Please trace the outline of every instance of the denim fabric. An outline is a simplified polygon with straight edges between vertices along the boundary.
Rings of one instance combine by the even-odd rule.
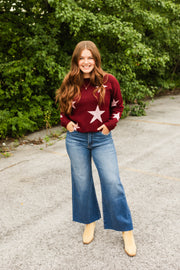
[[[125,192],[120,180],[117,158],[116,152],[111,134],[111,131],[108,135],[104,135],[100,132],[86,133],[81,133],[77,131],[72,132],[67,132],[66,143],[67,152],[71,161],[72,190],[73,220],[81,223],[88,224],[101,218],[101,216],[97,200],[92,173],[92,158],[99,173],[99,176],[101,185],[103,209],[104,225],[104,229],[111,229],[119,231],[128,231],[133,229],[131,214],[126,199]]]

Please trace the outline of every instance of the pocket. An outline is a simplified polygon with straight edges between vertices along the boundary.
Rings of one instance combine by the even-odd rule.
[[[70,134],[78,132],[76,130],[70,131],[67,130],[67,133],[71,133]]]
[[[100,132],[103,136],[107,136],[110,135],[110,131],[108,134],[103,134],[102,131]]]
[[[72,141],[76,136],[75,136],[77,132],[78,131],[73,131],[71,132],[67,130],[66,142],[67,142],[71,143]]]

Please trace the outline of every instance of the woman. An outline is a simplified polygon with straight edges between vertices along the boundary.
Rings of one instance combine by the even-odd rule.
[[[60,88],[56,93],[56,101],[58,101],[61,112],[60,116],[61,120],[61,125],[67,128],[66,147],[71,163],[72,189],[73,213],[73,221],[86,224],[83,236],[83,243],[88,244],[94,239],[95,221],[101,217],[93,181],[91,160],[93,159],[99,174],[101,186],[104,223],[104,228],[122,231],[126,253],[130,256],[136,256],[136,247],[133,235],[133,226],[130,211],[126,199],[124,190],[120,180],[116,153],[111,135],[111,131],[116,125],[120,118],[123,111],[123,102],[119,84],[116,78],[110,74],[105,73],[101,67],[101,59],[100,54],[95,44],[90,41],[81,41],[76,46],[72,56],[70,72],[66,75]]]

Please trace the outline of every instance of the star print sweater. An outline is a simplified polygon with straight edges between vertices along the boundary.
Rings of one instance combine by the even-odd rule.
[[[121,93],[120,86],[116,78],[110,74],[106,74],[104,81],[104,86],[106,91],[105,96],[104,102],[99,106],[98,104],[98,100],[94,97],[93,92],[96,86],[89,85],[90,80],[86,78],[84,84],[81,88],[81,97],[79,101],[74,100],[72,103],[72,111],[70,115],[66,115],[62,112],[60,116],[61,121],[61,125],[66,128],[67,124],[71,121],[77,124],[76,130],[79,132],[97,132],[99,127],[104,123],[109,130],[114,129],[121,116],[124,107],[123,105],[123,101]],[[86,90],[85,86],[88,86]]]

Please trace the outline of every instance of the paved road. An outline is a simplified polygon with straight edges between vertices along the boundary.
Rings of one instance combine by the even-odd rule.
[[[131,258],[126,255],[123,249],[122,236],[120,232],[103,229],[102,219],[97,222],[95,239],[88,247],[82,244],[83,225],[71,221],[71,188],[69,162],[65,148],[64,140],[55,140],[52,146],[38,145],[20,145],[10,158],[0,158],[0,270],[79,270],[83,269],[94,270],[142,270],[152,270],[156,269],[169,270],[178,270],[180,266],[179,253],[180,234],[179,217],[180,157],[180,96],[167,96],[155,100],[147,110],[147,116],[139,117],[129,117],[120,121],[113,134],[118,156],[121,179],[125,189],[127,198],[132,214],[135,228],[134,232],[138,249],[136,257]],[[101,201],[100,185],[96,170],[93,166],[95,184],[100,205]],[[29,138],[44,136],[42,132],[30,135]]]

